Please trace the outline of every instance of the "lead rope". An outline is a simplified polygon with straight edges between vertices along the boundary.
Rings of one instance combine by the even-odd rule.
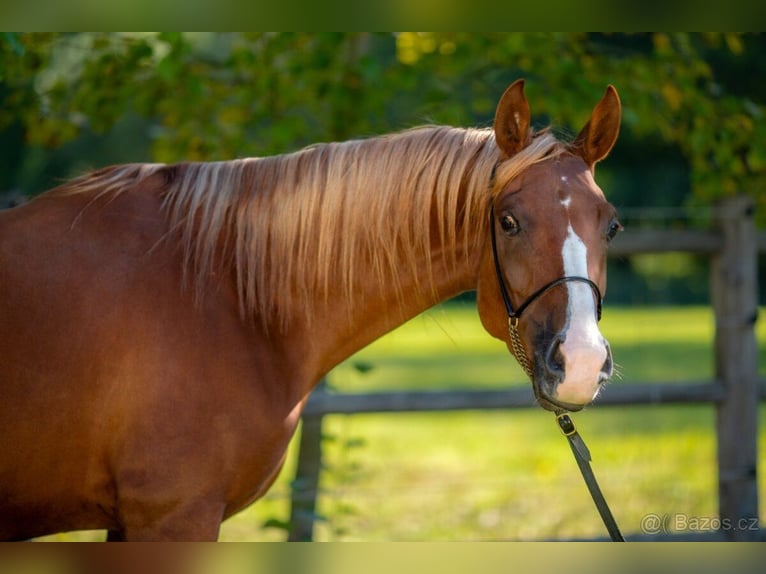
[[[573,421],[568,413],[562,410],[556,412],[556,421],[563,434],[567,438],[575,459],[601,518],[613,542],[626,542],[600,488],[590,465],[591,457],[590,452],[582,438],[577,431]]]
[[[521,313],[531,302],[551,288],[566,281],[581,281],[590,285],[596,294],[598,303],[597,308],[598,319],[601,319],[601,296],[597,286],[587,278],[577,277],[565,277],[548,284],[528,298],[518,309],[514,311],[503,277],[498,255],[495,235],[494,204],[491,204],[490,214],[491,240],[495,270],[508,317],[508,327],[511,344],[511,350],[517,361],[529,378],[533,380],[533,372],[522,343],[518,328]],[[625,542],[624,538],[603,495],[590,465],[591,457],[590,452],[575,426],[569,414],[563,409],[555,412],[558,426],[567,439],[585,483],[612,541],[617,542]]]

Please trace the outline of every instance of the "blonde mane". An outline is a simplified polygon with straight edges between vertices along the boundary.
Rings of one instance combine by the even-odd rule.
[[[401,290],[398,269],[409,268],[422,291],[432,285],[431,238],[439,236],[446,264],[458,265],[457,245],[477,246],[486,238],[489,202],[508,182],[534,163],[567,149],[549,132],[540,133],[527,148],[515,156],[498,164],[500,154],[491,129],[466,129],[446,127],[423,127],[385,136],[313,146],[288,155],[170,166],[159,164],[133,164],[105,170],[77,180],[60,190],[65,193],[94,191],[101,195],[120,191],[162,171],[168,183],[164,203],[171,230],[177,230],[183,250],[187,280],[201,295],[208,287],[213,274],[234,272],[242,316],[257,317],[270,324],[275,319],[283,326],[298,313],[311,319],[311,305],[322,298],[343,297],[353,305],[355,276],[372,273],[381,288]]]

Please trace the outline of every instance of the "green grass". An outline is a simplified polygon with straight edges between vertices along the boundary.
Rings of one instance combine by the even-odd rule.
[[[316,540],[514,540],[600,537],[606,534],[566,444],[548,413],[536,408],[517,411],[327,416],[326,462],[318,511],[326,519],[316,524]],[[713,405],[675,405],[671,406],[592,407],[575,418],[593,453],[596,474],[622,528],[628,535],[640,532],[641,518],[648,513],[669,516],[671,530],[688,518],[708,519],[717,516],[716,452]],[[339,391],[456,388],[492,388],[528,384],[503,344],[490,338],[482,329],[474,308],[449,306],[422,315],[362,351],[333,372],[329,384]],[[601,328],[611,344],[624,384],[635,381],[679,382],[712,378],[713,317],[708,307],[675,308],[607,308]],[[288,480],[293,476],[294,452],[286,470],[267,498],[223,526],[222,539],[283,539],[281,530],[258,528],[268,517],[287,518]],[[758,325],[760,373],[766,374],[766,322]],[[764,475],[766,424],[760,423],[760,477]],[[760,488],[761,516],[766,508],[766,490]]]
[[[315,529],[317,540],[514,540],[605,537],[605,532],[566,443],[549,414],[538,408],[507,411],[326,416],[325,466],[318,511],[324,518]],[[670,406],[592,407],[574,417],[592,452],[594,469],[619,524],[628,537],[640,532],[641,518],[648,513],[693,518],[715,518],[717,510],[714,416],[713,405],[676,405]],[[363,350],[333,372],[328,383],[339,391],[457,388],[494,388],[529,384],[503,345],[485,333],[472,306],[452,306],[429,311]],[[709,308],[606,308],[600,328],[609,341],[623,377],[610,385],[642,381],[678,382],[712,378],[712,316]],[[263,525],[269,521],[286,521],[289,515],[289,484],[294,475],[296,449],[294,440],[286,467],[267,497],[222,525],[221,540],[284,540],[284,530]],[[759,476],[766,472],[766,411],[761,409]],[[758,323],[760,374],[766,374],[766,321]],[[760,488],[761,516],[766,512],[766,489]],[[79,534],[58,537],[68,539],[93,536]]]
[[[524,374],[508,353],[503,343],[487,335],[480,323],[475,308],[471,305],[441,307],[420,316],[366,348],[334,371],[329,380],[333,388],[351,391],[374,390],[451,388],[470,386],[492,388],[503,388],[510,384],[527,384]],[[710,378],[713,369],[712,354],[713,320],[711,310],[703,307],[680,307],[676,308],[611,308],[606,310],[600,329],[610,342],[618,369],[625,381],[668,381]],[[358,364],[374,367],[363,374],[353,367]],[[766,369],[766,359],[761,365]]]

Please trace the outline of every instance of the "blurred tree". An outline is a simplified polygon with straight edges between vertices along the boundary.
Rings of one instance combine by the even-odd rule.
[[[288,151],[313,142],[364,136],[429,122],[463,125],[490,124],[498,94],[516,77],[528,77],[528,98],[540,124],[552,118],[569,131],[579,128],[607,83],[616,84],[624,102],[624,131],[614,155],[637,170],[652,169],[652,161],[662,162],[662,154],[634,154],[636,138],[687,162],[689,177],[675,177],[687,186],[668,199],[706,205],[716,198],[741,192],[752,193],[766,214],[766,158],[765,89],[753,71],[763,70],[766,52],[764,35],[715,34],[457,33],[294,33],[24,34],[4,33],[0,38],[0,145],[16,151],[20,145],[54,148],[79,137],[110,133],[127,118],[142,118],[152,160],[161,161],[223,159]],[[640,204],[652,190],[626,186]]]

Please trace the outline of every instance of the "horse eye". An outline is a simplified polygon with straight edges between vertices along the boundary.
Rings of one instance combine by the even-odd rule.
[[[506,215],[501,218],[501,226],[504,232],[509,235],[515,235],[519,233],[520,227],[517,221],[510,215]]]
[[[623,228],[619,221],[613,220],[610,224],[608,229],[606,235],[607,242],[611,242],[611,241]]]

